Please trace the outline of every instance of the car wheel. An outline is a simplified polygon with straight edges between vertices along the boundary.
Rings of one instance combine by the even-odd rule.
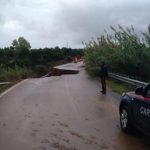
[[[123,106],[121,109],[120,116],[120,125],[122,130],[127,133],[131,133],[132,125],[130,118],[130,113],[129,115],[128,107],[127,106]]]

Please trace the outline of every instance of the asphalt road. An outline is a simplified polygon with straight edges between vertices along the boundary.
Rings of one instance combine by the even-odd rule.
[[[141,136],[130,136],[121,132],[119,124],[118,105],[119,101],[118,97],[109,90],[107,95],[102,95],[100,92],[100,85],[98,81],[91,78],[82,67],[78,67],[82,64],[78,63],[79,64],[69,64],[65,67],[72,67],[80,70],[80,74],[50,77],[35,79],[29,79],[22,82],[17,85],[16,86],[0,96],[0,150],[149,150],[148,146]]]

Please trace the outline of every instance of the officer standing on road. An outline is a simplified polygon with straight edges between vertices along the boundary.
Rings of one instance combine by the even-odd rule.
[[[106,79],[108,76],[108,72],[107,65],[106,67],[104,60],[101,64],[100,75],[101,79],[102,91],[100,91],[104,94],[106,94]]]

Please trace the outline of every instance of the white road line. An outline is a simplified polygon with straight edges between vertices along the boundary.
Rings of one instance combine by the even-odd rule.
[[[0,98],[1,98],[9,92],[22,84],[28,80],[29,79],[26,79],[16,84],[2,93],[1,95],[0,93]]]

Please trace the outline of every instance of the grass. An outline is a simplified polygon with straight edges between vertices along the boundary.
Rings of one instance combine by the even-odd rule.
[[[20,81],[14,81],[16,82],[12,82],[9,84],[0,85],[0,94],[14,85]]]
[[[136,86],[126,83],[120,81],[112,78],[109,78],[107,81],[108,88],[109,86],[112,91],[121,95],[123,92],[134,91],[136,87]],[[95,75],[92,75],[88,72],[92,77],[92,78],[96,80],[100,80],[100,77]]]
[[[0,68],[0,81],[16,81],[27,78],[28,76],[32,74],[32,70],[27,68],[28,67],[20,67],[16,66],[13,68]]]
[[[20,67],[16,66],[13,68],[0,68],[0,82],[11,82],[10,84],[0,85],[0,93],[4,92],[4,91],[20,81],[28,77],[32,74],[32,70],[25,67]]]
[[[0,93],[1,93],[10,87],[10,85],[6,84],[8,85],[0,85]]]
[[[120,81],[112,79],[109,79],[107,82],[108,86],[113,90],[111,91],[118,93],[119,94],[123,94],[121,93],[131,91],[135,90],[136,86],[131,85],[126,83],[124,83]]]

